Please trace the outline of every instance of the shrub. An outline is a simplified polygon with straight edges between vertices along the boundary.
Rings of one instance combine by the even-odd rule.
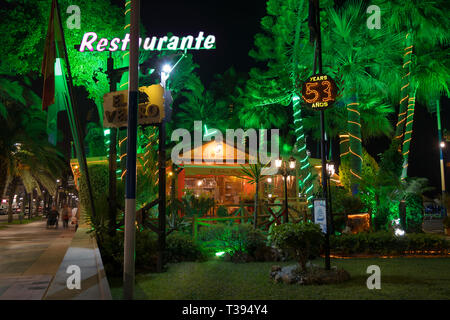
[[[124,251],[123,247],[124,233],[118,233],[114,236],[107,235],[106,233],[102,241],[103,242],[98,242],[99,249],[101,253],[103,265],[104,265],[105,271],[108,276],[119,276],[123,274],[123,259]]]
[[[283,250],[289,251],[293,253],[297,259],[303,271],[306,271],[306,263],[308,258],[316,256],[320,253],[320,249],[324,236],[319,225],[311,222],[303,223],[304,222],[295,224],[289,223],[276,226],[272,229],[272,241],[274,245]]]
[[[221,251],[226,252],[232,255],[238,252],[245,252],[252,256],[260,246],[265,246],[266,238],[262,231],[255,229],[249,224],[235,224],[230,226],[222,223],[217,224],[201,228],[199,234],[199,240],[203,242],[204,248],[212,253]]]
[[[223,206],[219,206],[217,210],[217,216],[220,217],[228,217],[229,215],[227,209]]]
[[[196,261],[204,259],[204,255],[201,250],[199,245],[194,242],[191,236],[185,233],[176,231],[168,235],[166,242],[166,252],[165,257],[168,262]]]
[[[96,164],[88,167],[89,175],[93,196],[96,213],[95,217],[93,214],[89,202],[89,194],[85,177],[85,175],[81,175],[79,182],[79,195],[82,206],[85,208],[86,216],[88,222],[93,229],[94,234],[99,242],[102,242],[102,238],[107,231],[108,219],[108,204],[106,195],[108,194],[109,180],[109,173],[107,165],[100,165]]]
[[[155,271],[157,262],[158,250],[158,237],[156,233],[150,230],[145,230],[136,232],[135,255],[136,260],[135,262],[137,270],[141,271]]]
[[[374,216],[373,221],[374,225],[374,229],[377,231],[382,230],[387,230],[388,228],[390,212],[387,208],[380,208]]]
[[[392,232],[382,231],[378,232],[353,234],[345,234],[338,236],[330,236],[330,247],[335,253],[348,255],[355,254],[380,254],[384,255],[393,254],[403,254],[407,251],[427,251],[431,250],[437,253],[445,254],[450,247],[450,242],[439,236],[430,234],[410,234],[400,237],[395,236]]]

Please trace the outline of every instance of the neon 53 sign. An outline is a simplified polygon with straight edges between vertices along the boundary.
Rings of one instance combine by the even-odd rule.
[[[315,110],[324,110],[332,106],[336,99],[337,91],[337,87],[333,79],[327,75],[322,74],[318,74],[310,77],[308,79],[302,86],[302,97],[308,106]]]
[[[204,32],[199,32],[198,36],[196,37],[190,35],[182,37],[174,36],[169,37],[165,36],[161,37],[146,37],[145,39],[139,38],[139,47],[147,51],[178,50],[189,50],[214,49],[216,40],[214,35],[204,36]],[[130,40],[130,35],[126,34],[123,39],[117,38],[117,37],[110,40],[106,38],[99,38],[95,32],[86,32],[83,37],[78,51],[83,52],[86,50],[93,52],[94,51],[109,51],[113,52],[118,50],[121,51],[126,51]]]

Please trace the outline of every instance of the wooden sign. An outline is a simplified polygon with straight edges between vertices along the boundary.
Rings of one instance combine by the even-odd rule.
[[[303,83],[302,90],[302,97],[306,104],[314,110],[324,110],[332,106],[336,100],[337,92],[337,87],[334,81],[330,76],[322,74],[317,74],[309,77],[307,81]]]
[[[139,88],[138,121],[138,125],[147,125],[160,123],[164,117],[164,89],[160,84]],[[128,113],[128,90],[124,90],[120,91],[112,92],[104,94],[104,115],[103,126],[106,128],[120,128],[127,127]]]

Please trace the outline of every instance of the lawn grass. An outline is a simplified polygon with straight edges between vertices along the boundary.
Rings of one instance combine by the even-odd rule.
[[[188,262],[168,265],[168,272],[159,274],[155,273],[136,275],[135,299],[166,300],[231,300],[235,299],[250,300],[256,299],[269,300],[287,300],[358,299],[387,299],[391,300],[406,299],[450,299],[450,258],[360,258],[358,259],[333,259],[331,264],[346,269],[351,275],[351,280],[345,283],[334,285],[318,285],[310,286],[290,285],[272,282],[269,276],[271,266],[277,264],[284,266],[295,262],[273,263],[275,262],[237,264],[215,260],[200,263]],[[378,265],[381,270],[381,290],[369,290],[366,285],[367,278],[371,276],[365,272],[370,265]],[[112,295],[114,299],[122,299],[121,279],[110,279]],[[323,266],[323,258],[313,262]]]

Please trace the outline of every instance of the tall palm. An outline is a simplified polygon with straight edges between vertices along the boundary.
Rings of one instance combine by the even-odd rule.
[[[426,91],[428,86],[436,90],[436,85],[440,86],[437,91],[445,91],[448,72],[443,78],[439,76],[441,69],[432,67],[431,73],[437,74],[425,79],[430,73],[421,76],[424,67],[431,66],[431,62],[441,51],[443,46],[448,45],[449,37],[450,22],[447,17],[447,13],[450,8],[448,1],[442,0],[425,1],[417,0],[406,1],[395,0],[391,1],[378,1],[382,7],[389,11],[388,26],[392,31],[401,34],[404,40],[398,55],[403,57],[402,66],[402,82],[400,88],[400,99],[395,138],[397,142],[402,144],[403,164],[402,180],[407,176],[409,150],[412,137],[416,96],[422,90]],[[424,104],[431,105],[435,103],[436,99],[429,101],[423,101]],[[422,59],[421,55],[428,55],[428,59]]]
[[[225,102],[223,101],[216,102],[212,93],[205,88],[198,76],[193,78],[185,84],[186,90],[180,94],[185,100],[178,106],[178,110],[174,114],[174,122],[177,126],[177,128],[184,128],[192,132],[194,128],[194,121],[201,121],[209,127],[213,127],[219,129],[226,129],[227,127],[226,123],[228,110]]]
[[[362,104],[368,102],[362,97],[376,94],[379,100],[388,96],[388,83],[383,82],[386,73],[395,66],[394,55],[396,46],[400,40],[399,36],[390,34],[387,30],[367,30],[365,8],[362,1],[349,2],[340,9],[328,8],[326,17],[327,29],[323,37],[323,42],[325,73],[330,73],[338,71],[339,86],[341,91],[340,99],[342,111],[347,113],[347,133],[349,137],[348,159],[352,176],[351,183],[352,193],[357,195],[361,178],[362,154],[362,131],[361,112],[367,112],[368,107]],[[383,55],[378,54],[383,49]]]
[[[301,160],[300,178],[304,180],[308,191],[308,200],[312,199],[312,174],[308,159],[309,158],[306,148],[306,138],[302,122],[304,116],[300,102],[299,91],[297,86],[299,81],[304,79],[309,75],[312,68],[312,47],[306,42],[307,24],[307,0],[268,0],[267,5],[267,15],[260,20],[263,31],[255,36],[255,48],[250,51],[249,55],[259,62],[265,64],[265,69],[255,68],[250,71],[250,75],[241,104],[241,124],[247,127],[266,128],[288,128],[293,130],[289,132],[296,140],[295,146]],[[294,124],[288,124],[293,114]]]
[[[0,100],[6,112],[6,118],[0,119],[0,161],[0,194],[3,194],[6,184],[10,183],[9,193],[10,201],[10,207],[8,221],[12,222],[12,199],[18,184],[22,182],[27,193],[31,193],[35,189],[40,193],[40,185],[52,193],[56,192],[56,180],[66,165],[62,159],[61,154],[47,141],[46,124],[46,117],[44,112],[40,110],[41,101],[37,95],[33,93],[26,80],[16,80],[6,75],[1,75],[0,80],[2,84],[0,92]]]

